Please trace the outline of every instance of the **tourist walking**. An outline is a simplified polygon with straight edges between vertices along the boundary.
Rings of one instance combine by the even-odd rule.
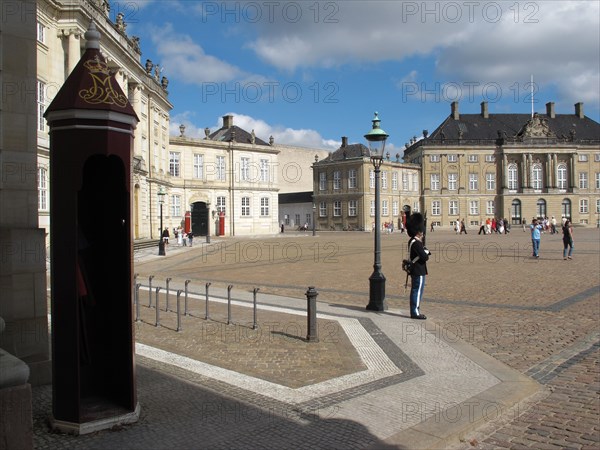
[[[541,231],[543,227],[538,223],[538,219],[534,218],[530,226],[533,252],[532,256],[535,258],[539,258],[539,251],[540,245]]]
[[[574,246],[573,243],[573,232],[572,225],[570,220],[566,220],[563,229],[563,243],[564,247],[563,252],[563,260],[572,259],[572,254]],[[568,248],[568,253],[566,252]]]

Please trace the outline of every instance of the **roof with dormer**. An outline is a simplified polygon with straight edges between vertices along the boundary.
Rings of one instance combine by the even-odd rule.
[[[359,143],[360,144],[351,144],[342,146],[330,154],[326,157],[315,163],[316,164],[320,164],[346,160],[350,159],[365,158],[370,158],[370,152],[369,148],[364,145]]]
[[[229,142],[234,138],[236,143],[243,143],[252,144],[252,134],[241,128],[235,125],[233,125],[227,128],[223,127],[209,135],[209,139],[216,141]],[[254,144],[256,145],[269,146],[269,144],[258,137],[254,137]]]

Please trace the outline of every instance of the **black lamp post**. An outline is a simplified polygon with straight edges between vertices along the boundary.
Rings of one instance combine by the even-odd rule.
[[[209,202],[206,203],[208,211],[207,214],[207,229],[206,242],[208,245],[211,241],[211,235],[210,237],[211,230],[210,230],[212,218],[210,211],[210,207],[211,203]]]
[[[161,185],[158,192],[159,199],[160,217],[160,224],[159,247],[159,256],[166,256],[165,249],[165,244],[163,236],[163,209],[164,197],[166,194],[163,189]]]
[[[372,123],[372,129],[364,137],[368,141],[370,152],[370,159],[374,167],[375,177],[375,225],[374,248],[374,270],[369,279],[370,284],[369,289],[369,303],[365,309],[375,311],[383,311],[387,309],[385,301],[385,283],[386,279],[381,270],[381,253],[380,230],[380,197],[379,186],[380,168],[383,161],[385,143],[388,136],[380,127],[380,120],[376,111]]]

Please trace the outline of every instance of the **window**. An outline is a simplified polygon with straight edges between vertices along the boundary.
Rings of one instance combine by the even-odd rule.
[[[334,217],[340,217],[342,214],[342,210],[341,201],[334,201],[333,204],[333,213]]]
[[[322,217],[326,217],[327,215],[327,209],[326,202],[320,202],[319,205],[319,216]]]
[[[594,153],[594,161],[596,162],[600,162],[600,153],[596,153],[595,155]]]
[[[476,173],[469,173],[469,190],[474,191],[478,190],[478,174]]]
[[[596,212],[597,214],[600,213],[600,199],[597,199],[596,202]]]
[[[508,189],[514,191],[516,191],[518,187],[518,174],[517,165],[513,163],[508,165]]]
[[[306,222],[308,225],[312,225],[312,214],[308,213],[306,215]]]
[[[387,185],[388,185],[387,181],[388,177],[387,179],[388,172],[387,171],[383,171],[381,172],[382,180],[382,189],[386,189],[387,191]]]
[[[176,152],[169,152],[169,172],[171,176],[175,177],[179,177],[180,175],[180,153]]]
[[[537,216],[538,218],[542,218],[546,217],[547,213],[546,212],[546,201],[543,199],[539,199],[536,204],[536,208]]]
[[[486,156],[485,154],[485,162],[495,162],[495,155],[491,154],[487,154]]]
[[[495,215],[495,205],[493,200],[488,200],[486,203],[486,215],[492,216]]]
[[[403,172],[402,175],[402,190],[404,191],[408,191],[409,187],[408,182],[408,174],[407,172]]]
[[[393,172],[392,175],[392,190],[398,191],[398,172]]]
[[[457,155],[455,154],[451,154],[447,155],[447,161],[450,162],[456,162],[457,160]]]
[[[375,174],[373,170],[370,170],[369,173],[370,188],[373,189],[375,188]]]
[[[355,169],[350,169],[348,172],[348,188],[357,188],[357,170]]]
[[[37,41],[41,43],[45,43],[45,28],[43,24],[39,22],[37,24]]]
[[[511,223],[516,224],[517,224],[521,222],[521,204],[520,200],[516,199],[514,199],[511,204],[511,215],[513,222]]]
[[[338,170],[337,170],[333,172],[333,189],[336,190],[340,190],[341,188],[341,172]]]
[[[579,175],[579,188],[582,189],[587,189],[588,187],[588,176],[587,172],[580,172]]]
[[[47,169],[43,168],[38,168],[38,209],[41,211],[45,211],[48,209],[47,200],[48,196],[47,183]]]
[[[580,204],[579,211],[580,213],[584,214],[588,213],[588,200],[586,199],[580,199],[579,204]]]
[[[440,159],[439,155],[430,155],[430,162],[434,163],[435,162],[439,162],[440,160]]]
[[[478,161],[478,155],[474,155],[470,154],[469,156],[468,154],[468,162],[473,163],[479,162]]]
[[[297,225],[301,226],[303,224],[300,224],[300,214],[296,213],[295,216],[295,222],[293,222]]]
[[[579,154],[578,157],[578,161],[581,162],[587,162],[588,160],[588,155],[586,154]]]
[[[437,201],[432,201],[431,205],[432,215],[441,215],[441,202],[436,200]]]
[[[319,190],[324,191],[322,190],[326,190],[327,186],[327,179],[326,172],[319,172]]]
[[[486,189],[489,190],[495,190],[495,173],[486,173]]]
[[[449,203],[449,210],[448,214],[451,215],[457,215],[459,214],[458,205],[458,201],[456,200],[450,200]]]
[[[596,172],[598,173],[595,173],[595,189],[600,189],[600,173]]]
[[[269,200],[271,200],[267,197],[261,197],[260,202],[260,215],[264,217],[269,215]]]
[[[370,202],[370,216],[375,216],[375,202],[376,201],[372,200]]]
[[[204,178],[203,161],[203,155],[201,154],[194,154],[193,157],[193,165],[194,163],[193,169],[194,173],[193,174],[194,178],[202,180]]]
[[[389,214],[388,200],[382,200],[382,216],[388,216]]]
[[[216,159],[216,179],[220,181],[225,181],[226,179],[226,172],[225,157],[223,156],[217,156]]]
[[[217,199],[216,205],[216,209],[217,213],[221,213],[221,212],[225,213],[226,209],[226,197],[224,196],[218,196]]]
[[[270,180],[269,167],[269,160],[267,159],[261,159],[260,162],[260,181],[263,182],[269,182]]]
[[[38,109],[37,107],[38,115],[38,119],[37,123],[38,123],[37,129],[42,132],[45,131],[45,120],[43,116],[45,111],[45,98],[46,86],[44,82],[37,80],[37,101]]]
[[[355,200],[350,200],[348,203],[348,216],[354,217],[357,216],[357,201]]]
[[[571,218],[571,203],[570,199],[566,198],[562,200],[561,207],[561,215],[562,217]]]
[[[440,178],[439,174],[431,174],[430,179],[430,189],[433,190],[439,190],[440,186]]]
[[[419,202],[418,200],[413,203],[413,212],[420,212],[420,207]]]
[[[469,214],[472,215],[478,215],[479,213],[479,201],[477,200],[471,200],[469,203]]]
[[[448,189],[451,190],[457,190],[457,177],[458,177],[457,173],[449,173],[448,176]]]
[[[249,171],[250,162],[250,158],[246,157],[241,157],[240,174],[240,180],[243,181],[249,181],[250,176]]]
[[[417,173],[413,173],[412,180],[412,187],[414,192],[418,192],[419,190],[419,185],[418,187],[419,180],[418,175]]]
[[[393,201],[392,206],[392,212],[393,216],[398,216],[399,214],[399,202],[397,201]]]
[[[567,189],[567,168],[566,164],[562,163],[560,163],[557,167],[557,187],[560,189]]]
[[[174,217],[180,217],[181,215],[181,197],[178,195],[172,195],[171,198],[171,216]]]
[[[249,217],[250,215],[250,197],[242,197],[241,200],[241,216],[244,217]]]
[[[541,190],[542,188],[542,165],[539,163],[535,163],[532,167],[532,188],[536,190]]]

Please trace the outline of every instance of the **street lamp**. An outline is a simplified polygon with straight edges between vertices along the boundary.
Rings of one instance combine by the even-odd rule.
[[[211,241],[211,238],[210,234],[211,230],[210,229],[212,217],[211,218],[210,209],[211,204],[209,200],[206,204],[207,210],[207,229],[206,242],[208,245]]]
[[[376,311],[383,311],[387,309],[385,301],[385,277],[381,271],[381,253],[380,230],[380,200],[379,183],[380,169],[383,159],[385,145],[388,135],[380,127],[380,120],[376,111],[372,123],[372,128],[364,137],[368,141],[370,153],[370,159],[374,167],[375,177],[375,225],[374,248],[374,270],[369,280],[370,284],[369,289],[369,302],[366,309]]]
[[[160,215],[160,223],[159,246],[159,256],[166,256],[165,249],[165,244],[163,236],[163,209],[164,197],[166,194],[163,190],[163,188],[161,185],[158,192],[159,199]]]

